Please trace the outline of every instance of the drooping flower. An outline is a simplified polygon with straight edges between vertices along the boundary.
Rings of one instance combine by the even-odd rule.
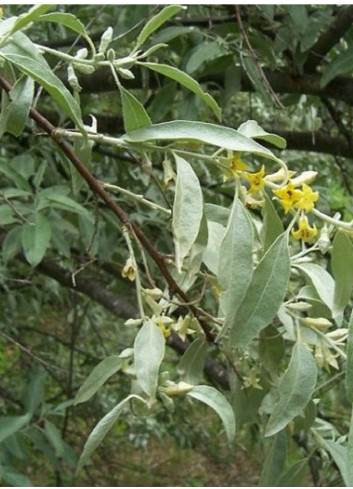
[[[286,214],[302,197],[303,192],[295,188],[291,180],[285,187],[278,189],[272,191],[280,200],[283,206]]]
[[[265,182],[264,178],[265,174],[265,167],[263,164],[259,172],[254,173],[250,173],[248,172],[244,174],[244,176],[250,183],[249,193],[253,194],[254,193],[258,192],[260,189],[264,187]]]
[[[317,234],[317,229],[315,225],[311,226],[309,224],[308,219],[306,216],[302,215],[299,219],[299,226],[297,230],[296,231],[292,230],[291,232],[293,237],[298,240],[302,240],[304,242],[310,242]]]
[[[175,322],[170,317],[161,315],[153,315],[152,318],[153,322],[157,325],[160,330],[165,338],[168,338],[171,334],[171,325]]]
[[[302,195],[299,201],[294,204],[294,208],[304,210],[305,212],[309,212],[313,210],[314,206],[314,202],[316,202],[317,201],[319,197],[319,193],[312,190],[310,186],[303,182],[302,187]]]
[[[247,166],[241,159],[241,153],[237,153],[233,155],[232,156],[230,159],[231,162],[230,169],[233,173],[241,171],[245,171],[247,170]]]
[[[247,166],[241,159],[241,153],[237,153],[233,154],[232,152],[228,152],[227,159],[225,160],[229,166],[224,170],[224,181],[226,181],[230,178],[239,176],[240,173],[247,170]]]
[[[122,271],[122,277],[127,278],[131,281],[134,281],[136,276],[136,267],[134,261],[131,256],[127,259],[127,260]]]

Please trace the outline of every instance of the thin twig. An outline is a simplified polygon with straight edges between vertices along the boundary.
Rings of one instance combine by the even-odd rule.
[[[235,5],[235,9],[237,21],[243,38],[246,44],[248,49],[251,56],[255,62],[260,75],[263,80],[265,85],[271,96],[277,105],[282,109],[284,108],[277,95],[272,88],[263,70],[258,61],[258,58],[251,44],[244,28],[241,16],[240,11],[239,5]]]
[[[81,175],[90,187],[92,191],[102,199],[108,207],[129,230],[133,231],[136,236],[158,267],[169,287],[172,295],[176,294],[186,303],[190,302],[186,293],[181,289],[172,276],[168,269],[165,259],[154,246],[143,232],[135,223],[131,222],[128,214],[124,212],[103,188],[100,183],[87,168],[83,165],[70,144],[63,140],[53,125],[35,109],[30,108],[30,116],[50,137],[60,148],[67,157],[71,163]],[[215,337],[209,325],[200,315],[198,310],[194,305],[188,306],[190,310],[198,320],[208,340],[214,344]],[[10,83],[0,74],[0,85],[8,94],[12,88]]]
[[[48,370],[56,369],[57,370],[65,371],[65,369],[58,367],[54,365],[51,365],[36,355],[30,350],[20,343],[18,342],[13,338],[8,335],[4,332],[0,330],[0,334],[4,339],[13,344],[18,348],[29,356],[37,362],[41,364]]]

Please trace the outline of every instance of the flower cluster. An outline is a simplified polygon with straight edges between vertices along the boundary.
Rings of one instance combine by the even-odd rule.
[[[276,197],[278,197],[286,213],[292,208],[297,209],[303,210],[306,212],[312,211],[314,207],[314,203],[318,200],[319,194],[313,191],[310,186],[305,183],[302,184],[302,190],[300,190],[294,186],[294,185],[291,179],[285,187],[278,189],[273,191]]]
[[[299,221],[297,230],[292,230],[292,236],[296,239],[305,242],[310,242],[317,234],[316,225],[310,226],[307,216],[305,214],[310,212],[314,209],[315,203],[319,197],[318,191],[313,191],[309,184],[316,176],[316,172],[310,171],[303,172],[299,177],[293,178],[295,172],[289,171],[285,172],[283,168],[273,174],[267,175],[264,164],[259,171],[251,173],[247,169],[247,165],[241,159],[241,154],[228,153],[227,160],[227,167],[224,171],[224,179],[226,180],[232,176],[237,180],[246,180],[249,184],[249,188],[241,187],[247,203],[261,205],[261,202],[255,200],[252,196],[258,194],[266,185],[270,186],[275,197],[282,205],[286,214],[291,210],[299,211]],[[279,186],[275,182],[290,178],[285,185],[279,188],[272,188]]]
[[[286,186],[279,189],[273,190],[274,195],[279,199],[286,213],[291,209],[300,210],[301,214],[299,218],[299,225],[297,230],[292,230],[291,234],[294,238],[303,242],[311,242],[317,234],[317,230],[316,225],[310,226],[307,216],[303,214],[313,211],[315,202],[319,199],[319,193],[313,190],[308,184],[303,182],[301,190],[297,188],[291,179],[290,179]]]

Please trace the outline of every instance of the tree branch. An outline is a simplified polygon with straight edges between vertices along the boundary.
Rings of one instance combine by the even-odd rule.
[[[284,131],[266,128],[270,132],[274,132],[278,135],[286,139],[287,143],[287,149],[292,150],[305,151],[309,151],[321,153],[325,153],[348,158],[352,158],[352,152],[346,140],[342,137],[330,137],[321,132],[315,132],[315,138],[313,142],[313,133],[311,132]]]
[[[353,79],[348,77],[337,77],[324,88],[320,87],[320,75],[309,73],[302,77],[297,77],[286,71],[276,71],[264,68],[263,70],[266,77],[274,92],[278,94],[289,94],[287,93],[314,95],[314,96],[330,98],[343,101],[349,104],[353,104]],[[110,70],[104,68],[98,70],[90,75],[79,74],[78,79],[84,93],[116,92],[117,88]],[[134,69],[135,80],[124,80],[125,88],[129,90],[147,88],[151,89],[160,87],[161,83],[161,79],[155,74],[152,75],[145,70],[143,74],[148,75],[143,77],[141,69]],[[224,77],[223,73],[207,75],[199,80],[199,83],[212,84],[212,87],[224,87]],[[240,91],[251,92],[255,91],[254,87],[244,69],[240,67]],[[58,73],[59,78],[68,86],[66,73]]]
[[[43,260],[37,267],[38,271],[54,279],[62,285],[71,289],[82,293],[104,307],[113,314],[120,318],[126,318],[135,317],[137,313],[136,308],[127,301],[126,297],[121,296],[117,296],[106,290],[104,286],[95,280],[79,274],[76,280],[76,287],[73,286],[70,272],[56,264],[47,260]],[[229,379],[227,370],[223,365],[207,356],[204,369],[206,375],[214,382],[224,389],[229,391]],[[187,348],[188,343],[181,340],[176,334],[172,334],[168,340],[168,345],[180,354],[183,354]]]
[[[40,272],[55,279],[58,282],[65,287],[81,292],[100,304],[116,316],[122,318],[127,319],[132,317],[136,317],[136,307],[130,303],[126,296],[116,295],[110,293],[105,289],[105,285],[95,279],[94,280],[90,279],[84,274],[80,274],[76,276],[76,285],[75,287],[72,281],[72,273],[64,269],[52,261],[43,260],[37,267]]]
[[[310,131],[306,132],[302,131],[288,131],[274,127],[264,127],[265,130],[283,137],[287,140],[287,149],[299,151],[307,151],[319,153],[325,153],[347,158],[351,158],[353,155],[349,144],[346,137],[332,137],[321,131],[314,132],[315,137],[313,141],[313,133]],[[116,116],[102,115],[96,115],[99,132],[111,134],[119,134],[124,132],[122,119]],[[128,161],[132,161],[125,155],[103,149],[97,145],[93,149],[114,158],[120,158]],[[265,140],[260,143],[266,145]]]
[[[317,41],[311,49],[308,57],[304,65],[304,71],[307,72],[313,73],[323,60],[325,56],[343,36],[348,29],[352,26],[353,16],[353,5],[346,7],[341,7],[337,15],[332,23],[326,31],[322,33]]]
[[[158,251],[139,227],[135,223],[131,222],[129,217],[117,204],[104,189],[100,183],[81,162],[73,150],[72,146],[64,140],[57,132],[55,127],[35,109],[31,108],[29,114],[32,119],[40,126],[59,147],[68,158],[70,162],[81,175],[94,193],[102,199],[110,210],[117,216],[120,221],[139,241],[146,250],[159,269],[161,273],[168,285],[172,295],[176,294],[184,302],[189,305],[187,307],[198,320],[204,332],[207,339],[213,344],[215,340],[215,336],[210,326],[203,316],[201,311],[194,305],[187,295],[178,285],[169,271],[164,257]],[[0,75],[0,84],[7,93],[11,92],[12,86],[4,77]]]

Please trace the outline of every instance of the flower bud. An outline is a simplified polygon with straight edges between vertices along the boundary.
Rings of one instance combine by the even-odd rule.
[[[149,296],[156,300],[158,300],[163,296],[163,292],[158,288],[156,287],[152,289],[144,289],[144,293]]]
[[[114,62],[115,58],[115,52],[112,48],[108,49],[106,57],[108,58],[106,59],[112,63]]]
[[[73,64],[68,64],[67,70],[68,76],[68,82],[73,91],[80,92],[82,89],[78,81],[78,79],[74,70],[74,67],[71,65]]]
[[[173,396],[182,395],[186,394],[191,391],[194,386],[185,382],[181,381],[179,383],[169,387],[165,388],[165,393],[169,396]]]
[[[298,301],[300,302],[297,302],[286,304],[286,308],[295,311],[305,311],[309,310],[312,306],[312,305],[308,303],[303,301]]]
[[[108,27],[101,37],[100,43],[98,51],[99,54],[104,54],[108,48],[112,40],[113,32],[113,31],[112,27]]]
[[[292,179],[292,184],[293,182],[294,187],[297,187],[303,184],[303,183],[308,184],[309,184],[314,180],[318,173],[319,172],[313,171],[304,171],[302,174],[297,177]]]
[[[76,55],[75,58],[82,59],[86,59],[88,55],[88,51],[87,48],[83,48],[78,50]]]
[[[75,69],[81,73],[88,75],[92,74],[95,70],[95,68],[93,65],[87,64],[78,63],[74,62],[73,64]]]
[[[304,324],[315,329],[321,330],[325,330],[331,326],[332,326],[332,322],[325,318],[321,317],[317,318],[307,317],[305,318],[301,318],[300,321]]]
[[[130,80],[135,78],[134,74],[129,69],[123,68],[116,68],[117,72],[119,73],[121,77],[125,79],[129,79]]]
[[[348,335],[348,329],[346,328],[339,328],[335,330],[327,333],[326,332],[326,336],[330,338],[332,341],[336,342],[340,342],[345,341]]]
[[[138,319],[131,318],[126,321],[125,321],[124,325],[127,326],[132,326],[130,327],[136,326],[140,326],[142,322],[142,319],[138,318]]]
[[[331,246],[331,241],[329,235],[329,231],[327,225],[325,224],[322,228],[320,232],[320,236],[317,242],[319,248],[322,254],[324,254],[328,251],[330,246]]]

